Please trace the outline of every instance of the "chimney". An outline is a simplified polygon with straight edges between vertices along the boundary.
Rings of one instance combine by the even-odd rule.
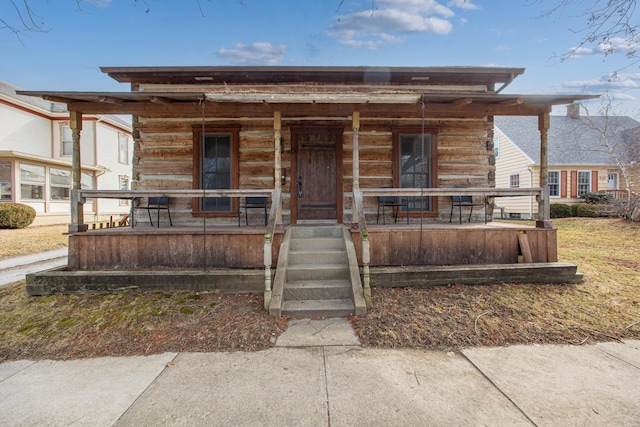
[[[569,117],[573,119],[580,119],[580,104],[574,103],[567,106],[567,117]]]

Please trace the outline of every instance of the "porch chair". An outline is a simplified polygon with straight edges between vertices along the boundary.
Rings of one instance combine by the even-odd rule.
[[[400,208],[404,207],[406,212],[406,216],[407,224],[409,224],[409,208],[408,199],[403,200],[396,196],[379,196],[378,200],[377,223],[379,223],[380,211],[381,206],[382,208],[382,212],[383,224],[386,224],[385,213],[385,207],[391,207],[394,219],[394,223],[397,223],[397,219]]]
[[[460,195],[456,196],[452,196],[452,200],[450,216],[450,223],[452,222],[452,218],[454,207],[458,206],[459,214],[459,223],[462,224],[462,207],[469,207],[470,209],[469,218],[468,222],[471,222],[472,215],[474,206],[481,206],[486,209],[485,202],[481,203],[474,203],[473,196],[467,195]],[[484,221],[486,224],[486,210],[485,215]]]
[[[172,221],[170,213],[169,202],[169,196],[163,196],[161,197],[149,197],[148,200],[147,206],[139,206],[135,209],[142,209],[147,210],[151,226],[153,226],[153,223],[151,215],[151,211],[157,211],[157,227],[160,228],[160,211],[166,209],[170,223],[172,227]]]
[[[245,200],[244,205],[241,205],[238,211],[238,225],[240,228],[240,219],[242,210],[244,209],[245,217],[245,224],[248,225],[248,211],[251,209],[259,209],[264,211],[264,225],[267,226],[267,220],[268,216],[267,211],[267,196],[260,196],[258,197],[246,197]]]

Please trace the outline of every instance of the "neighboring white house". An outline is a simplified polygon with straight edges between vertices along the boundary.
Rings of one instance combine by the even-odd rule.
[[[0,202],[10,201],[30,205],[38,212],[33,225],[70,223],[71,156],[72,150],[72,137],[66,105],[16,94],[17,87],[0,80]],[[100,189],[129,189],[132,170],[133,144],[130,124],[116,116],[84,115],[81,138],[82,187]],[[90,222],[108,219],[112,215],[116,220],[129,211],[128,201],[101,199],[85,204],[85,221]]]
[[[630,131],[638,129],[640,122],[624,116],[598,116],[580,117],[578,103],[568,107],[566,116],[550,116],[550,126],[548,134],[548,180],[551,203],[573,204],[583,202],[580,198],[585,192],[608,191],[617,197],[626,195],[627,188],[620,169],[610,155],[604,151],[603,137],[608,138],[609,143],[620,148],[625,144],[638,144],[636,135],[631,143],[628,138],[638,134]],[[496,164],[496,188],[539,187],[540,156],[538,121],[537,117],[503,116],[495,116],[494,121],[494,145]],[[529,219],[537,218],[537,202],[531,197],[496,198],[496,216],[503,212],[506,218],[516,218]]]

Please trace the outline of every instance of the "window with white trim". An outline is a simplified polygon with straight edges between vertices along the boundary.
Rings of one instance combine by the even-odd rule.
[[[0,162],[0,201],[12,201],[12,170],[10,162]]]
[[[45,176],[45,168],[46,167],[20,163],[20,189],[21,199],[44,200]]]
[[[69,170],[60,169],[51,167],[49,170],[49,180],[50,194],[49,196],[50,200],[70,200],[71,178],[71,171]]]
[[[493,143],[494,147],[494,154],[495,158],[498,158],[499,156],[500,138],[497,136],[496,137],[495,135]]]
[[[71,156],[73,151],[73,138],[72,131],[70,126],[61,126],[61,146],[62,156]]]
[[[560,171],[548,171],[548,179],[549,197],[560,197]]]
[[[120,175],[122,176],[119,176],[119,188],[120,190],[125,191],[129,189],[129,177],[124,175]],[[120,199],[119,204],[124,206],[129,204],[129,200],[127,199]]]
[[[129,164],[129,139],[127,135],[120,133],[119,136],[119,163],[124,164]]]
[[[509,188],[520,188],[520,174],[513,174],[509,176]]]
[[[590,192],[591,190],[591,175],[592,175],[591,171],[578,171],[577,193],[578,197]]]

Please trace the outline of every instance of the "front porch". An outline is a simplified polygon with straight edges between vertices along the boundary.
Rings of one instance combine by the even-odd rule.
[[[274,229],[270,253],[265,255],[265,226],[235,226],[198,227],[188,226],[161,227],[141,226],[91,230],[69,235],[69,263],[66,269],[43,272],[26,277],[28,295],[43,295],[56,293],[120,291],[125,290],[180,290],[260,293],[271,286],[283,236],[287,227],[278,224]],[[529,283],[572,283],[581,280],[575,265],[557,262],[556,230],[513,223],[483,223],[373,224],[368,227],[368,239],[363,241],[358,230],[350,230],[363,277],[368,272],[369,286],[424,287],[450,284]],[[528,251],[533,259],[524,262],[522,243],[528,241]],[[370,259],[368,265],[364,264],[363,247],[368,246]],[[265,265],[265,259],[270,259],[271,265]]]

